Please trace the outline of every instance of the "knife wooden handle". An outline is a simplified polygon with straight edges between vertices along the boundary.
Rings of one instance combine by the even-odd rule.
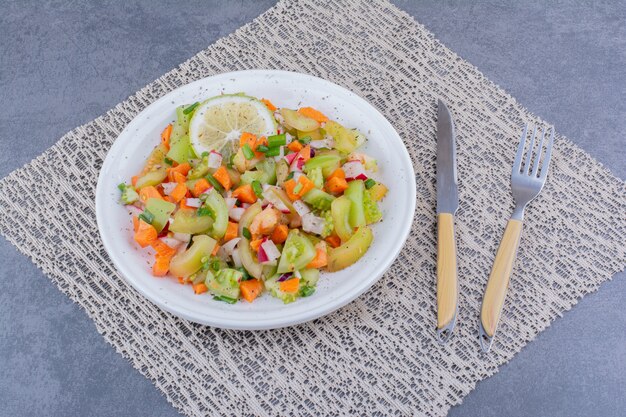
[[[456,313],[458,297],[457,264],[454,224],[454,216],[449,213],[438,213],[438,239],[437,262],[437,329],[441,330],[452,323]],[[441,343],[445,341],[440,337]],[[448,332],[451,333],[452,329],[451,327]]]
[[[522,228],[522,222],[514,219],[510,219],[507,225],[496,255],[486,288],[483,299],[481,310],[481,324],[485,335],[490,339],[494,336],[504,302],[520,239]],[[491,340],[488,341],[490,346]]]

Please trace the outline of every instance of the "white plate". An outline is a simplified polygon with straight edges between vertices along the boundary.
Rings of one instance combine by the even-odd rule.
[[[390,266],[402,248],[411,227],[416,199],[414,171],[407,151],[398,134],[387,120],[372,106],[354,93],[325,80],[308,75],[290,72],[266,70],[253,70],[221,74],[194,82],[172,91],[149,106],[128,124],[112,146],[100,172],[96,194],[96,210],[98,226],[104,245],[116,267],[134,288],[162,309],[188,320],[217,327],[236,329],[271,329],[302,323],[325,315],[349,303],[372,286]],[[381,206],[384,216],[381,222],[373,226],[375,238],[367,254],[353,266],[335,273],[322,273],[315,294],[286,305],[266,293],[251,304],[243,301],[233,305],[213,300],[211,296],[194,294],[190,286],[180,284],[172,277],[156,278],[150,275],[154,252],[140,249],[133,240],[131,218],[128,210],[118,203],[119,198],[118,183],[126,182],[141,169],[150,151],[160,141],[160,133],[167,124],[175,119],[175,106],[200,101],[219,94],[239,92],[271,100],[276,106],[293,108],[312,106],[346,126],[357,128],[367,136],[368,141],[363,150],[378,160],[380,170],[379,177],[390,189]]]

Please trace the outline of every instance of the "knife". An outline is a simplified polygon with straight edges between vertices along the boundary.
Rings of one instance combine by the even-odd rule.
[[[438,100],[437,134],[437,172],[436,176],[437,198],[437,231],[438,235],[437,256],[437,338],[440,344],[446,343],[451,336],[455,326],[457,312],[458,296],[457,263],[454,220],[454,216],[458,206],[458,196],[456,158],[456,149],[454,127],[450,112],[443,101]]]

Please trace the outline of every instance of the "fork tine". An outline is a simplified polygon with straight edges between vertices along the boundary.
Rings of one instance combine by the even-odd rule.
[[[545,126],[542,130],[541,138],[536,155],[535,161],[534,162],[533,167],[532,178],[536,178],[543,149],[543,145],[547,128]]]
[[[528,174],[530,171],[532,154],[535,143],[537,128],[537,126],[534,126],[530,144],[524,163],[523,173]]]
[[[554,127],[552,127],[551,130],[550,138],[548,144],[547,143],[546,153],[542,166],[540,175],[540,179],[544,180],[547,176],[548,171],[551,157],[554,138]]]
[[[528,126],[528,124],[526,124],[523,129],[523,130],[518,148],[515,159],[513,165],[513,171],[516,172],[514,171],[520,172],[521,170],[521,162],[526,141]]]

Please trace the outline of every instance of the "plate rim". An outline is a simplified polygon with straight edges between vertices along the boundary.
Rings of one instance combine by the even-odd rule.
[[[380,279],[398,257],[406,242],[413,222],[416,205],[416,187],[415,172],[411,158],[401,136],[383,114],[365,99],[351,90],[323,78],[308,74],[292,71],[265,69],[252,69],[219,73],[192,82],[173,89],[148,105],[131,120],[119,134],[108,151],[99,172],[95,193],[96,217],[99,234],[108,256],[117,270],[124,279],[149,302],[174,315],[196,323],[224,329],[243,330],[261,330],[276,329],[301,324],[327,315],[349,304],[368,290]],[[214,320],[210,317],[200,317],[184,306],[175,308],[160,299],[156,294],[141,285],[135,280],[128,277],[134,274],[127,270],[123,263],[117,261],[113,250],[114,242],[110,241],[104,227],[104,204],[102,200],[106,195],[102,184],[106,181],[105,176],[106,168],[113,163],[109,156],[119,153],[125,144],[118,140],[130,131],[142,116],[152,107],[169,100],[183,88],[189,88],[206,82],[212,78],[216,84],[220,78],[247,76],[277,76],[302,77],[315,80],[328,85],[355,99],[358,107],[365,107],[377,114],[386,128],[394,133],[394,140],[398,140],[402,151],[401,155],[396,155],[403,163],[403,168],[407,169],[407,179],[410,183],[408,200],[411,207],[406,207],[401,220],[406,224],[392,252],[393,256],[375,263],[369,279],[355,291],[347,291],[318,305],[314,309],[293,313],[283,319],[251,319],[244,322],[238,319],[222,319]]]

